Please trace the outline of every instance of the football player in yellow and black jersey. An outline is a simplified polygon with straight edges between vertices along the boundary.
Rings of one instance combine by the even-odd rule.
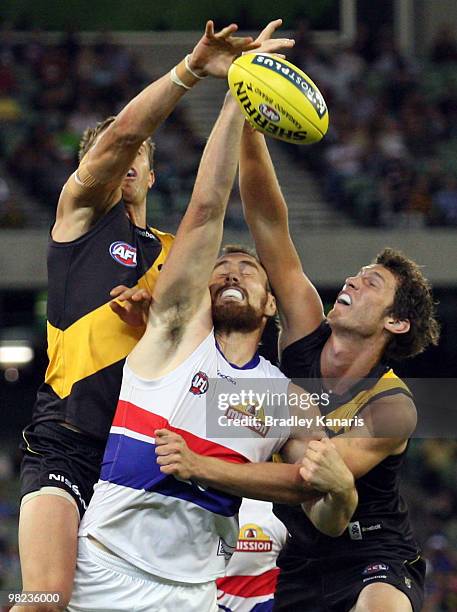
[[[238,27],[233,24],[215,34],[213,22],[209,21],[203,36],[190,54],[167,74],[147,87],[116,116],[86,132],[81,144],[80,165],[64,186],[58,204],[55,223],[51,232],[48,257],[49,294],[48,301],[48,345],[49,363],[44,383],[38,391],[32,422],[23,433],[24,456],[21,473],[22,499],[19,530],[23,590],[60,592],[62,598],[55,609],[64,609],[70,598],[75,566],[78,524],[92,494],[120,389],[123,361],[144,331],[144,318],[158,273],[171,245],[172,236],[149,227],[146,222],[146,196],[155,179],[151,166],[153,146],[149,138],[170,113],[184,94],[205,76],[225,77],[232,60],[242,52],[259,46],[252,39],[232,36]],[[135,302],[126,298],[130,287],[136,287]]]
[[[347,279],[326,319],[319,295],[305,274],[289,233],[287,210],[263,136],[245,125],[240,156],[240,187],[246,217],[278,303],[282,326],[279,344],[283,372],[295,379],[304,379],[302,386],[321,395],[321,414],[314,418],[325,426],[323,440],[309,440],[309,432],[296,427],[281,453],[285,463],[256,463],[237,465],[197,455],[181,445],[172,458],[181,473],[202,483],[230,493],[262,500],[274,499],[277,491],[296,495],[298,490],[322,493],[301,505],[275,505],[276,515],[285,523],[290,535],[277,563],[281,570],[275,596],[274,611],[345,612],[419,612],[422,605],[425,564],[411,530],[406,506],[399,492],[399,472],[418,418],[410,391],[387,365],[389,359],[403,359],[417,354],[438,341],[439,333],[431,290],[418,265],[397,251],[386,249],[374,261]],[[338,499],[338,487],[324,488],[324,480],[332,471],[331,455],[337,451],[356,479],[358,503],[355,513],[339,526],[327,520],[321,500]],[[327,527],[319,531],[315,526],[316,512]]]
[[[277,505],[274,512],[285,524],[291,535],[278,561],[281,571],[275,598],[275,611],[297,610],[350,612],[419,612],[422,604],[425,565],[411,530],[406,506],[399,493],[399,471],[416,424],[416,409],[408,388],[387,365],[388,361],[414,356],[438,341],[439,333],[430,286],[417,265],[398,251],[386,249],[371,263],[346,280],[329,314],[325,319],[321,300],[314,286],[305,274],[289,233],[287,210],[263,136],[245,127],[240,162],[240,187],[247,220],[254,238],[259,256],[266,269],[279,304],[282,328],[280,339],[281,367],[288,377],[305,379],[308,390],[328,391],[330,402],[321,411],[329,422],[326,432],[356,478],[359,503],[348,527],[340,537],[330,538],[316,530],[299,507]],[[305,458],[300,476],[312,486],[313,475]],[[303,452],[298,445],[285,460],[298,461]],[[306,451],[312,455],[316,442],[310,441]]]

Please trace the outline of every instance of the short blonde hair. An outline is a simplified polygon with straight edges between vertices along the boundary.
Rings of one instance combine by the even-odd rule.
[[[100,122],[94,127],[90,127],[85,130],[80,141],[78,157],[80,162],[94,144],[98,136],[108,127],[113,123],[116,118],[115,116],[111,116]],[[148,146],[148,153],[150,168],[153,168],[155,145],[151,138],[147,138],[145,141]]]

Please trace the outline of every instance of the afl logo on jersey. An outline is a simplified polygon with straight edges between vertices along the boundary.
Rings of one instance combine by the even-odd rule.
[[[209,384],[207,375],[204,372],[200,371],[193,376],[191,384],[189,391],[195,395],[203,395],[208,390]]]
[[[137,263],[137,252],[136,248],[123,241],[116,241],[110,245],[109,251],[112,258],[117,262],[125,266],[130,267],[136,267]]]

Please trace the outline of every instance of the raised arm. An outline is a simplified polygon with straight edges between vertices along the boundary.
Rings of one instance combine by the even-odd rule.
[[[129,362],[138,374],[148,377],[162,375],[180,362],[184,354],[190,354],[209,332],[212,326],[211,308],[208,284],[221,244],[224,216],[239,160],[240,139],[243,127],[243,118],[234,99],[228,93],[222,109],[206,145],[200,164],[191,200],[179,228],[172,248],[156,284],[145,334],[130,356]],[[271,35],[282,21],[278,20],[268,25],[257,40],[264,50],[274,51],[292,44],[288,39],[269,40]]]
[[[287,207],[278,182],[270,155],[263,135],[255,131],[246,124],[243,131],[240,159],[240,188],[246,220],[254,238],[257,252],[267,272],[278,303],[282,326],[279,348],[283,349],[296,340],[312,332],[324,318],[322,303],[314,286],[305,274],[289,232]]]
[[[190,55],[171,71],[147,87],[131,101],[126,106],[100,135],[81,161],[79,168],[69,179],[63,190],[59,201],[53,235],[56,240],[71,240],[78,237],[87,230],[93,220],[117,202],[121,196],[120,186],[143,142],[154,133],[158,126],[167,118],[183,95],[206,75],[224,77],[232,60],[242,51],[258,46],[252,39],[232,36],[237,27],[234,23],[215,34],[213,22],[209,20],[204,34]]]

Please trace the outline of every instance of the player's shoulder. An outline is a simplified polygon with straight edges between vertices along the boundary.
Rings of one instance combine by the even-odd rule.
[[[407,386],[404,383],[391,389],[391,392],[382,392],[372,399],[363,411],[363,415],[366,422],[370,423],[369,427],[375,437],[398,437],[406,439],[410,437],[417,425],[417,411],[413,397]]]
[[[262,356],[259,356],[259,360],[257,368],[262,371],[265,375],[265,377],[272,378],[286,379],[289,380],[288,378],[278,367]]]
[[[384,366],[386,371],[365,391],[364,404],[373,404],[377,406],[386,406],[393,405],[407,408],[414,405],[414,400],[412,392],[408,386],[391,368]]]

